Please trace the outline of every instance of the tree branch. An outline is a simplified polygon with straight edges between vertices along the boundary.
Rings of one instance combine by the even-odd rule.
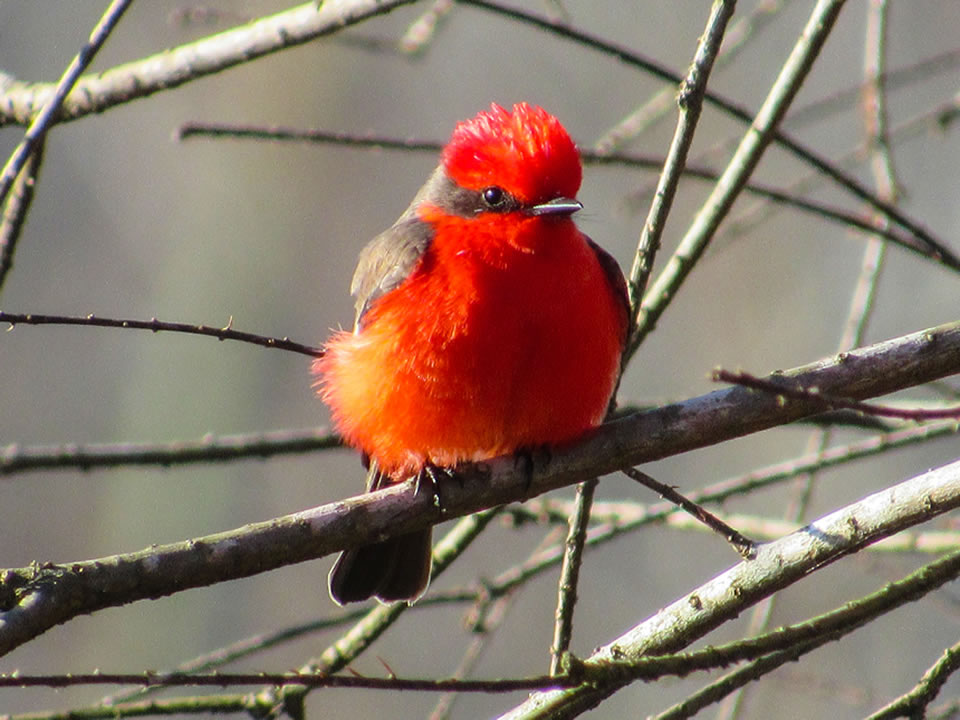
[[[254,344],[262,347],[275,348],[314,357],[322,356],[323,350],[292,341],[288,338],[274,338],[232,329],[232,316],[226,326],[220,328],[179,322],[160,321],[156,318],[145,320],[105,318],[94,315],[77,316],[48,315],[32,313],[12,313],[0,311],[0,322],[9,323],[11,329],[19,324],[30,325],[75,325],[82,326],[148,330],[154,333],[164,331],[215,337],[219,340],[233,340]]]
[[[65,100],[57,122],[73,120],[201,78],[289,47],[297,46],[407,4],[415,0],[342,0],[318,5],[315,1],[139,60],[116,66],[106,71],[82,76]],[[28,123],[54,93],[54,86],[48,83],[15,83],[9,83],[0,96],[0,125]]]
[[[4,202],[11,187],[44,137],[48,130],[55,122],[62,106],[81,74],[87,67],[106,40],[133,0],[113,0],[93,30],[88,40],[72,60],[51,93],[35,116],[31,114],[30,125],[21,142],[14,151],[0,173],[0,203]]]
[[[641,303],[679,183],[686,165],[689,152],[700,116],[709,78],[723,39],[727,25],[734,12],[735,2],[715,1],[705,30],[702,35],[693,62],[680,86],[677,101],[679,110],[677,124],[641,234],[627,281],[631,312],[630,321],[631,333],[641,308]]]
[[[58,565],[47,563],[0,572],[0,654],[6,653],[48,629],[77,615],[229,580],[320,557],[353,546],[412,531],[442,521],[533,496],[601,474],[713,444],[786,423],[817,412],[820,404],[800,400],[781,403],[769,395],[737,387],[720,391],[608,423],[571,448],[556,449],[547,460],[519,463],[509,456],[464,468],[459,481],[443,481],[439,488],[442,510],[428,493],[414,493],[414,481],[342,501],[201,538],[93,560]],[[858,398],[884,394],[960,372],[960,321],[846,353],[786,372],[785,376],[830,392]]]
[[[163,443],[102,443],[83,445],[72,443],[56,445],[28,445],[12,444],[0,448],[0,476],[40,470],[87,470],[143,465],[166,467],[204,462],[218,462],[248,458],[262,459],[283,454],[301,453],[342,446],[341,439],[323,427],[300,430],[283,430],[219,436],[209,434],[198,440]]]
[[[847,555],[854,553],[871,543],[960,506],[960,459],[870,496],[817,520],[799,531],[777,541],[759,546],[755,559],[740,563],[670,605],[595,652],[581,667],[587,677],[600,677],[615,664],[641,662],[645,656],[674,652],[700,638],[760,600]],[[501,717],[512,719],[548,718],[555,720],[574,717],[598,704],[628,683],[630,679],[621,679],[605,684],[586,683],[574,689],[537,693],[517,708]],[[942,560],[960,565],[960,554]]]
[[[822,0],[817,4],[796,44],[735,152],[670,259],[635,311],[631,338],[626,357],[632,357],[644,339],[652,330],[707,247],[769,145],[777,135],[777,129],[826,42],[843,5],[842,0]]]

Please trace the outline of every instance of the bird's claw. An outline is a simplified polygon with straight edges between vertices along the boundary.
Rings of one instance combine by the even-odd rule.
[[[438,466],[428,461],[415,476],[415,495],[419,496],[423,492],[430,491],[434,504],[443,514],[444,510],[440,490],[441,480],[452,480],[456,479],[462,484],[462,480],[454,469]]]

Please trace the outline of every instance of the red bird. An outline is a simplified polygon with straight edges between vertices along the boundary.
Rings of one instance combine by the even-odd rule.
[[[578,150],[558,120],[539,107],[519,103],[510,111],[496,105],[456,127],[437,168],[394,225],[371,241],[362,251],[350,290],[357,300],[355,329],[334,333],[313,368],[320,397],[330,406],[333,423],[347,444],[360,449],[369,463],[368,492],[399,482],[432,466],[451,467],[531,448],[569,443],[603,421],[614,388],[627,335],[629,314],[625,282],[616,261],[576,228],[571,216],[583,206],[575,199],[582,174]],[[333,599],[341,604],[377,597],[383,602],[418,599],[428,586],[431,564],[431,531],[427,529],[343,552],[331,572],[328,585]]]

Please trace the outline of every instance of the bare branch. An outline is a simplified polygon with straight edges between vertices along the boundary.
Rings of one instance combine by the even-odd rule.
[[[592,504],[598,482],[598,478],[594,477],[586,480],[578,485],[575,503],[568,520],[568,529],[560,572],[553,638],[550,650],[550,675],[559,675],[562,669],[562,660],[569,649],[573,630],[573,614],[577,599],[577,592]]]
[[[782,539],[759,547],[755,559],[742,562],[662,610],[598,650],[580,665],[586,677],[601,676],[613,666],[625,663],[641,666],[647,656],[672,652],[688,645],[760,600],[817,570],[882,538],[960,506],[960,461],[956,461],[865,498],[831,514]],[[595,706],[628,683],[628,678],[604,684],[587,683],[575,689],[538,693],[502,718],[531,720],[535,718],[568,719]],[[930,565],[948,564],[945,572],[935,574],[940,583],[951,579],[960,565],[960,553],[955,553]],[[801,645],[785,651],[792,657],[811,648]],[[904,593],[909,600],[911,587]]]
[[[28,446],[13,444],[0,448],[0,476],[40,470],[88,470],[141,465],[153,465],[164,467],[205,462],[218,462],[249,458],[262,459],[276,455],[308,452],[341,446],[341,439],[324,427],[302,430],[285,430],[221,436],[206,435],[199,440],[167,443],[152,443],[74,444]]]
[[[41,565],[0,571],[0,653],[5,653],[56,625],[80,614],[254,574],[323,556],[352,546],[411,531],[454,517],[509,503],[632,465],[658,459],[792,421],[820,410],[818,404],[802,399],[783,404],[768,395],[732,388],[612,422],[569,449],[558,450],[544,462],[518,464],[511,456],[464,468],[463,483],[447,480],[440,485],[441,508],[428,493],[415,494],[413,481],[343,501],[202,538],[89,561]],[[865,397],[888,392],[960,372],[960,321],[882,343],[789,371],[785,376],[853,397]]]
[[[652,127],[671,110],[675,103],[674,88],[666,86],[646,100],[638,109],[609,129],[594,145],[594,149],[602,153],[611,153],[635,139],[646,130]],[[719,68],[730,63],[748,46],[747,41],[755,37],[771,24],[784,4],[782,0],[765,0],[732,24],[725,34],[724,42],[715,64]]]
[[[830,394],[824,394],[815,386],[806,387],[781,381],[776,378],[764,379],[742,372],[731,372],[718,368],[712,373],[713,380],[725,382],[791,399],[805,399],[821,403],[822,407],[829,410],[844,409],[852,410],[876,416],[897,418],[905,420],[920,421],[960,418],[960,407],[953,407],[930,409],[906,409],[856,401]]]
[[[636,315],[628,355],[632,355],[651,331],[707,247],[770,143],[775,137],[777,128],[807,76],[829,35],[844,2],[835,0],[818,2],[796,44],[722,175],[694,219],[667,265],[644,298]]]
[[[297,46],[407,4],[415,0],[343,0],[323,3],[309,2],[297,7],[139,60],[114,67],[104,72],[82,76],[64,102],[57,122],[73,120],[198,79],[287,48]],[[49,84],[11,83],[0,96],[0,125],[30,122],[37,110],[52,98],[54,88]]]
[[[7,276],[12,267],[16,246],[34,196],[35,188],[43,156],[44,140],[42,139],[35,143],[32,151],[19,173],[3,206],[2,221],[0,221],[0,289],[2,289]]]
[[[305,142],[357,148],[438,154],[444,144],[434,140],[378,135],[277,126],[191,121],[181,125],[177,130],[178,139],[185,140],[201,138],[267,140],[286,142]],[[887,222],[878,225],[874,215],[849,211],[760,183],[746,182],[743,191],[781,206],[812,214],[826,220],[879,236],[901,247],[947,267],[952,267],[947,259],[913,236]],[[625,153],[606,153],[581,148],[581,157],[584,165],[591,165],[638,168],[657,170],[665,164],[663,157]],[[718,180],[722,173],[707,167],[685,165],[681,176],[711,182]]]
[[[81,673],[38,675],[19,674],[0,674],[0,687],[46,687],[61,688],[79,685],[104,685],[139,684],[148,687],[181,687],[185,686],[228,687],[266,684],[274,686],[300,685],[309,688],[351,688],[437,692],[466,692],[501,693],[571,685],[571,679],[546,676],[512,679],[466,680],[458,678],[424,679],[390,677],[382,678],[353,675],[312,675],[297,673],[219,673],[204,675],[173,673],[102,673]]]
[[[21,142],[13,152],[0,174],[0,203],[4,202],[11,187],[37,146],[55,121],[68,95],[82,73],[87,67],[106,40],[133,0],[113,0],[93,30],[88,40],[73,59],[36,116],[31,118],[30,126]]]
[[[662,483],[636,468],[628,468],[623,471],[625,475],[660,494],[663,498],[676,505],[704,526],[723,537],[744,558],[751,558],[755,552],[756,543],[704,508],[692,502],[669,486]]]
[[[10,330],[18,324],[29,325],[69,325],[148,330],[152,332],[175,332],[213,337],[219,340],[233,340],[254,344],[259,346],[279,349],[314,357],[322,357],[322,350],[292,341],[288,338],[273,338],[252,333],[232,330],[232,316],[226,326],[218,328],[204,325],[194,325],[186,323],[161,321],[154,317],[147,321],[140,320],[104,318],[92,314],[85,316],[68,316],[27,313],[11,313],[0,311],[0,322],[10,323]]]
[[[638,244],[633,263],[627,281],[631,307],[631,329],[635,326],[641,303],[679,183],[683,172],[699,119],[709,78],[720,48],[728,22],[734,11],[735,3],[718,1],[713,4],[706,28],[702,36],[693,62],[680,86],[678,98],[679,114],[677,125]]]

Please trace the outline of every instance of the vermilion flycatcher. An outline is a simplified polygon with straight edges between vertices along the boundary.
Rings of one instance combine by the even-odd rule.
[[[368,492],[399,482],[432,466],[448,467],[532,448],[568,443],[603,421],[617,378],[629,323],[625,281],[615,260],[576,228],[571,216],[583,206],[575,199],[582,173],[578,150],[558,120],[539,107],[519,103],[510,111],[496,105],[456,127],[437,168],[396,223],[363,249],[350,289],[357,301],[354,332],[336,331],[313,366],[320,396],[331,408],[333,423],[347,444],[361,450],[369,463]],[[328,578],[331,597],[340,604],[376,597],[383,601],[416,600],[427,588],[431,565],[431,531],[427,529],[343,552]]]

